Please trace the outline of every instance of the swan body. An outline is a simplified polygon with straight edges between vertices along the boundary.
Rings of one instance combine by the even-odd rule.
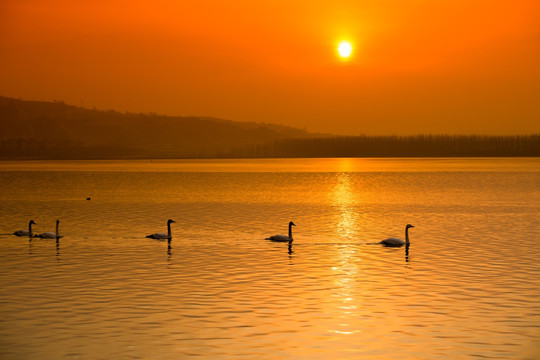
[[[266,238],[266,240],[270,240],[280,242],[285,242],[292,241],[293,239],[286,235],[282,235],[278,234],[278,235],[271,236],[268,238]]]
[[[32,225],[35,224],[34,220],[30,220],[29,225],[28,224],[29,229],[27,230],[19,230],[14,232],[13,235],[18,236],[27,236],[32,237],[33,233],[32,232]]]
[[[41,234],[37,234],[33,236],[35,237],[40,238],[56,238],[56,233],[50,232],[45,232]]]
[[[171,231],[171,227],[170,224],[176,222],[170,219],[167,222],[168,233],[167,234],[163,233],[157,233],[151,234],[146,236],[146,238],[157,239],[169,239],[169,241],[172,237]]]
[[[289,222],[289,234],[288,236],[284,235],[277,235],[271,236],[265,239],[265,240],[269,240],[277,242],[291,242],[293,241],[292,230],[292,226],[297,226],[292,222],[293,221]]]
[[[168,239],[171,238],[167,235],[169,234],[161,233],[155,233],[153,234],[147,235],[146,238],[157,239]]]
[[[39,234],[34,235],[34,237],[45,238],[59,238],[63,237],[59,235],[59,220],[56,220],[56,232],[46,232]]]
[[[380,243],[387,246],[402,246],[407,243],[403,240],[399,238],[388,238],[386,239],[381,241]]]
[[[408,224],[407,223],[405,230],[405,236],[406,240],[405,241],[401,239],[397,238],[388,238],[386,239],[381,241],[380,244],[390,247],[398,247],[402,246],[406,244],[408,245],[410,244],[408,232],[409,228],[413,228],[415,226]]]

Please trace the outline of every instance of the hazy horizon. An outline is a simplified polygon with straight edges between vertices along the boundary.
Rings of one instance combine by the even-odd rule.
[[[153,114],[122,113],[112,110],[103,111],[82,108],[59,102],[47,102],[27,101],[0,97],[0,159],[57,159],[208,158],[359,157],[449,157],[540,156],[540,134],[492,136],[488,135],[453,135],[345,136],[315,133],[309,133],[305,129],[254,122],[238,122],[208,117],[175,117]]]
[[[287,2],[210,1],[203,3],[179,3],[167,0],[132,2],[123,1],[7,0],[0,3],[0,94],[8,97],[40,101],[58,100],[81,107],[136,113],[154,113],[172,116],[205,116],[236,121],[281,124],[316,132],[344,135],[484,134],[497,135],[540,133],[540,66],[540,3],[532,0],[467,2],[463,0],[434,2],[425,0],[377,2],[367,1],[344,1],[320,4],[305,1]],[[338,57],[337,45],[342,39],[350,42],[353,54],[347,59]]]

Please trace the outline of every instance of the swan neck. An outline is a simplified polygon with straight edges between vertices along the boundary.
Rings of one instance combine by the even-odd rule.
[[[288,236],[291,240],[293,238],[292,235],[292,224],[289,224],[289,231]]]
[[[171,234],[171,223],[169,222],[167,223],[168,231],[168,238],[170,239],[172,237]]]
[[[32,222],[29,222],[29,235],[31,238],[33,234],[32,233]]]
[[[58,238],[59,234],[59,224],[57,221],[56,226],[56,232],[55,233]]]
[[[410,244],[408,230],[409,232],[409,230],[408,226],[405,230],[405,237],[406,241],[405,239],[406,244]]]

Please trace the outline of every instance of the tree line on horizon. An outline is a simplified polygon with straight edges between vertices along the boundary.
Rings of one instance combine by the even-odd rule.
[[[129,159],[152,158],[238,158],[343,157],[540,157],[540,135],[498,136],[456,135],[419,135],[417,136],[370,136],[282,139],[242,147],[218,148],[177,149],[171,148],[166,152],[154,152],[143,149],[127,147],[120,144],[113,146],[86,146],[78,142],[50,142],[34,139],[0,140],[1,159]]]
[[[318,138],[290,139],[277,140],[272,142],[241,148],[232,149],[230,153],[222,153],[219,157],[353,157],[540,157],[540,133],[531,135],[515,135],[499,136],[477,135],[426,135],[404,136],[342,136]]]

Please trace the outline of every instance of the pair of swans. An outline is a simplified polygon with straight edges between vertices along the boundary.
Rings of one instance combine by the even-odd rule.
[[[172,239],[171,224],[176,222],[170,218],[167,222],[167,227],[168,231],[167,234],[163,233],[156,233],[145,236],[148,238],[161,240],[168,239],[169,241]],[[292,226],[296,226],[292,220],[289,224],[289,236],[283,235],[275,235],[265,239],[278,242],[293,242],[292,230]]]
[[[397,238],[388,238],[377,243],[389,247],[400,247],[404,245],[410,245],[409,235],[408,233],[409,229],[415,227],[408,223],[405,228],[405,241],[401,239]],[[283,235],[278,235],[270,236],[264,240],[269,240],[277,242],[293,242],[292,230],[292,226],[296,226],[292,220],[289,224],[289,236]]]
[[[56,231],[54,232],[46,232],[39,234],[33,234],[32,229],[32,225],[37,225],[34,220],[30,220],[28,227],[29,227],[28,230],[19,230],[14,232],[13,235],[18,236],[24,236],[42,238],[54,238],[58,239],[63,237],[59,235],[59,220],[56,220]]]

